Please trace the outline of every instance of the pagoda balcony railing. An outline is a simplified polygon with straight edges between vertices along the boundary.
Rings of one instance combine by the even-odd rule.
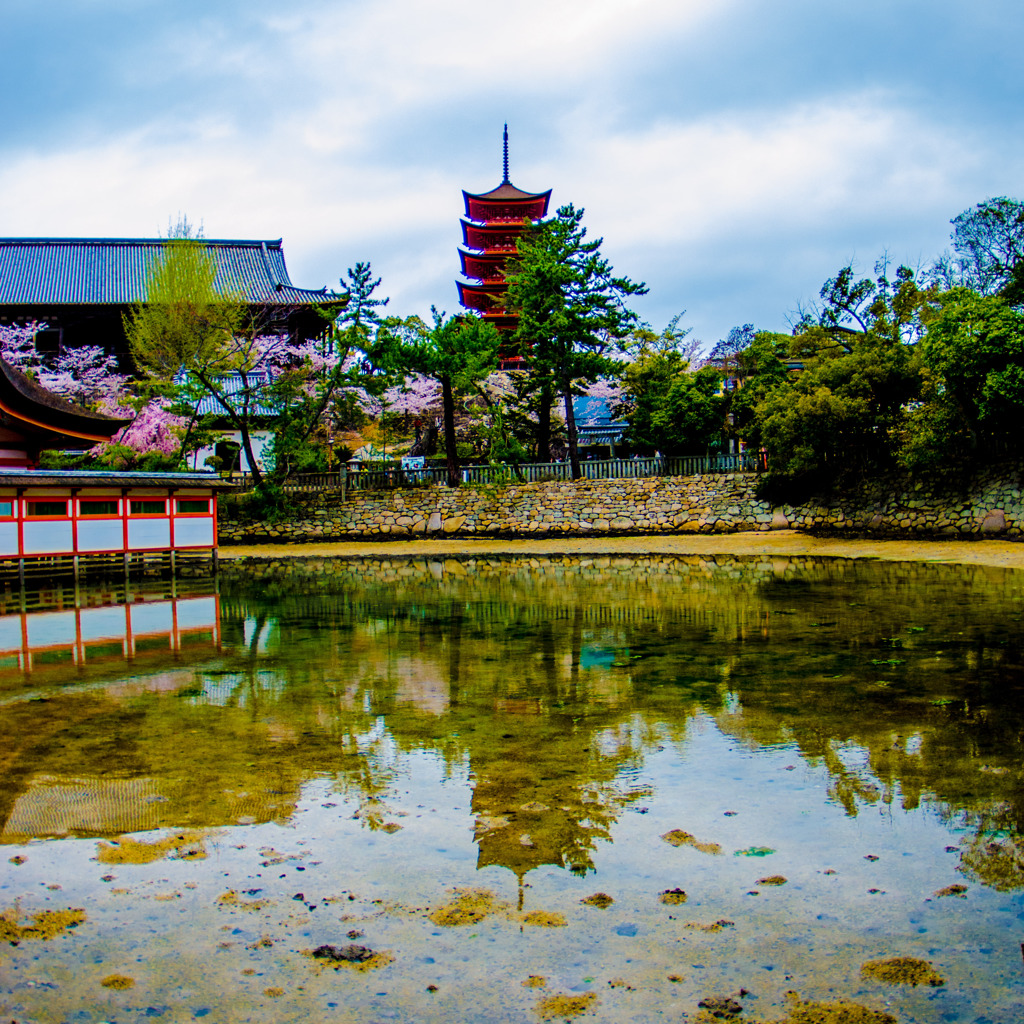
[[[486,254],[495,253],[499,253],[503,254],[512,253],[516,253],[518,238],[506,239],[480,239],[481,242],[487,242],[484,244],[476,245],[471,235],[467,245],[477,252]]]

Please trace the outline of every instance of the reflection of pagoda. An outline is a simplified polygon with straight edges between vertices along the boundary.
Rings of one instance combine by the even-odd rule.
[[[515,187],[509,179],[508,148],[508,132],[505,124],[503,139],[503,179],[500,185],[487,193],[475,194],[463,191],[466,213],[461,219],[464,245],[459,249],[463,275],[471,281],[457,281],[461,304],[465,307],[482,313],[484,320],[505,333],[515,329],[518,315],[503,308],[503,298],[506,291],[505,272],[507,261],[517,253],[516,243],[528,224],[541,220],[547,213],[551,190],[537,194],[525,192]]]

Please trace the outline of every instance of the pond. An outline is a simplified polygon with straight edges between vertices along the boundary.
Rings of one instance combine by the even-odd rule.
[[[1024,577],[1009,570],[920,563],[650,556],[635,558],[501,558],[249,561],[231,564],[220,579],[0,594],[0,1019],[20,1022],[241,1021],[429,1022],[710,1020],[1008,1024],[1024,1018],[1024,642]]]

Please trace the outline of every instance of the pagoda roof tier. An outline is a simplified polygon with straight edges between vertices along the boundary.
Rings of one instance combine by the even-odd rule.
[[[466,215],[473,220],[482,222],[497,221],[536,221],[546,216],[551,191],[538,196],[509,197],[505,198],[499,197],[477,196],[464,192]]]
[[[490,201],[521,200],[542,200],[546,205],[549,200],[551,193],[550,189],[540,193],[531,193],[520,189],[513,185],[510,180],[505,179],[495,188],[485,193],[473,193],[463,190],[463,194],[466,200],[475,199]]]
[[[465,308],[486,312],[497,309],[501,309],[500,300],[507,290],[507,285],[503,282],[475,284],[456,281],[461,303]]]
[[[497,224],[480,224],[464,219],[460,221],[463,231],[463,244],[470,249],[482,251],[495,250],[509,252],[515,252],[517,240],[525,233],[525,225],[518,225],[512,222]]]
[[[506,252],[494,253],[473,253],[459,248],[459,252],[463,275],[469,278],[487,281],[504,278],[504,273],[510,253]]]

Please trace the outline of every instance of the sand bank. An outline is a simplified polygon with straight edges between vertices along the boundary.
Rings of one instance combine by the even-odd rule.
[[[928,561],[1024,568],[1024,543],[990,539],[973,541],[945,540],[886,540],[819,537],[789,530],[785,531],[712,535],[661,535],[617,537],[600,536],[563,538],[491,539],[417,539],[382,542],[359,541],[335,543],[238,545],[220,548],[222,559],[307,557],[312,556],[354,557],[490,555],[627,554],[804,556],[883,559],[893,561]]]

